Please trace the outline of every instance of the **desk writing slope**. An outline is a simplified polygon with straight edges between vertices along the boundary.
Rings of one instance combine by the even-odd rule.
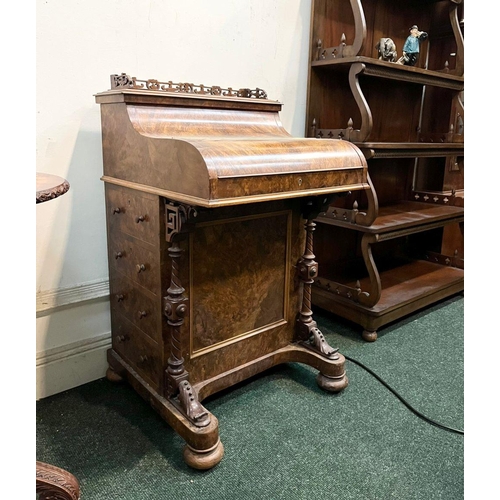
[[[112,76],[112,89],[95,95],[101,106],[104,177],[106,197],[112,331],[112,347],[108,353],[108,378],[115,380],[127,379],[187,443],[183,457],[190,466],[204,470],[215,466],[224,456],[216,418],[201,405],[204,398],[282,362],[302,362],[318,369],[317,383],[326,390],[336,392],[346,388],[345,359],[336,348],[329,346],[311,315],[311,286],[319,270],[313,254],[314,218],[337,196],[349,191],[368,190],[366,161],[358,148],[350,143],[290,137],[279,120],[280,103],[268,100],[262,90],[240,90],[136,80],[123,74]]]

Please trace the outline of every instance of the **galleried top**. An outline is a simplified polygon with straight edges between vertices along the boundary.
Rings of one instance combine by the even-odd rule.
[[[232,87],[224,88],[217,86],[206,86],[202,84],[198,85],[190,83],[175,83],[171,81],[165,82],[161,82],[155,79],[140,80],[135,77],[131,77],[124,73],[119,74],[114,74],[110,76],[111,82],[111,90],[124,88],[142,90],[162,91],[166,92],[177,93],[205,95],[232,97],[237,97],[263,99],[267,99],[267,94],[263,89],[257,88],[256,89],[242,88],[235,91]]]

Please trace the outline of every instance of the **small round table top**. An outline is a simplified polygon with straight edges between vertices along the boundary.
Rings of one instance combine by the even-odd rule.
[[[70,187],[68,181],[61,177],[55,175],[37,172],[36,177],[36,203],[45,202],[58,197],[66,193]]]

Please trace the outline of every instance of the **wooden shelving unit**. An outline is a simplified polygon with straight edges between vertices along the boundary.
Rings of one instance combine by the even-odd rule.
[[[439,0],[396,2],[385,0],[313,0],[312,9],[306,135],[324,140],[346,140],[356,144],[367,159],[371,190],[351,194],[336,201],[316,219],[315,248],[320,274],[313,288],[313,304],[362,325],[364,340],[375,341],[380,327],[448,296],[463,291],[464,285],[464,117],[463,94],[464,85],[463,0]],[[413,24],[428,33],[428,38],[420,44],[420,54],[416,65],[410,66],[380,59],[376,45],[381,38],[389,37],[395,42],[398,57]]]

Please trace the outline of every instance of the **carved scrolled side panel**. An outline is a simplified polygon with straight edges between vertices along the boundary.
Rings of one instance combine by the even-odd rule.
[[[451,1],[449,8],[449,12],[450,20],[457,46],[456,58],[455,67],[453,74],[460,76],[464,76],[464,39],[460,25],[460,22],[458,18],[458,3],[462,2]]]
[[[366,68],[364,64],[360,63],[355,63],[350,67],[349,74],[349,82],[352,93],[361,114],[361,126],[359,132],[359,136],[351,139],[357,142],[365,142],[369,137],[373,128],[373,117],[367,101],[361,89],[359,82],[359,75],[364,72]]]
[[[370,177],[368,172],[367,181],[370,187],[370,189],[366,191],[366,193],[368,200],[368,207],[366,211],[359,211],[356,215],[355,219],[355,223],[364,226],[370,226],[375,220],[378,215],[379,206],[378,202],[378,198]]]
[[[362,253],[367,270],[369,274],[371,287],[369,292],[362,292],[358,295],[358,299],[361,304],[365,306],[372,307],[380,300],[381,294],[381,280],[372,254],[371,247],[372,244],[378,242],[378,235],[368,234],[363,235],[361,242],[361,247]]]
[[[361,4],[361,0],[350,0],[351,7],[354,19],[354,27],[355,29],[354,38],[351,44],[346,43],[346,37],[343,32],[341,36],[339,45],[326,48],[323,48],[321,39],[317,41],[316,60],[334,59],[348,57],[353,57],[359,55],[363,48],[366,39],[367,33],[366,21],[363,8]]]
[[[355,21],[355,37],[352,45],[345,47],[343,56],[348,57],[357,56],[361,51],[365,42],[367,33],[366,21],[362,5],[361,4],[361,0],[350,0],[351,6],[353,13]]]

